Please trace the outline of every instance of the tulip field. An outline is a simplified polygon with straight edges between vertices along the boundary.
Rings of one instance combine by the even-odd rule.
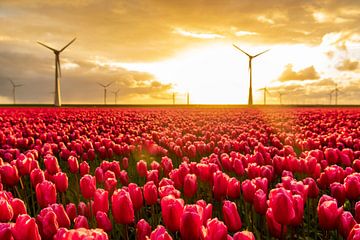
[[[199,240],[308,239],[360,239],[360,109],[352,108],[134,108],[0,108],[0,240],[75,239],[110,239],[167,240],[172,239]]]

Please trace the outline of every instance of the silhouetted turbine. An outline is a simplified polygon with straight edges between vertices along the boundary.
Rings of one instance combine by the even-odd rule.
[[[13,95],[13,103],[15,106],[16,102],[16,88],[19,87],[23,86],[23,84],[15,84],[10,78],[9,80],[12,85],[13,89],[12,91]]]
[[[187,105],[191,104],[190,103],[190,96],[188,91],[187,93]]]
[[[339,93],[342,93],[342,91],[338,89],[337,84],[335,84],[335,89],[330,92],[330,94],[335,93],[335,105],[339,104],[338,103],[338,97]]]
[[[114,101],[116,106],[117,102],[117,100],[118,94],[120,90],[119,88],[118,90],[114,91],[111,92],[114,94],[114,100],[116,101]]]
[[[253,104],[252,89],[252,60],[257,57],[270,50],[270,49],[264,51],[255,55],[251,55],[246,52],[235,45],[233,44],[234,47],[242,52],[248,56],[249,60],[249,67],[250,81],[249,90],[248,105],[252,105]]]
[[[107,97],[107,88],[114,82],[111,82],[105,85],[100,83],[97,84],[104,88],[104,105],[108,104],[106,103]]]
[[[55,97],[54,102],[55,106],[61,106],[61,97],[60,82],[61,74],[60,57],[60,53],[63,51],[77,39],[75,38],[72,40],[60,50],[57,50],[44,44],[40,42],[36,42],[39,44],[53,51],[55,55]]]
[[[269,92],[267,87],[263,87],[265,88],[261,88],[257,90],[263,91],[263,95],[264,93],[263,97],[264,101],[264,105],[266,105],[266,94],[272,95],[271,94],[270,92]]]

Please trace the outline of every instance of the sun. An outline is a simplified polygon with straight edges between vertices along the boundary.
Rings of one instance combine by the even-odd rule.
[[[173,91],[181,95],[185,95],[188,91],[190,94],[190,102],[194,104],[246,104],[248,99],[249,80],[248,57],[244,54],[233,47],[231,42],[217,42],[210,44],[189,48],[168,59],[162,61],[149,63],[117,63],[121,66],[134,70],[151,72],[159,81],[166,83],[170,83],[174,86]],[[280,46],[270,45],[255,46],[241,42],[236,44],[249,53],[254,55],[269,48],[271,50],[254,59],[252,64],[253,68],[253,88],[254,104],[262,104],[262,93],[258,89],[274,84],[280,75],[286,65],[290,62],[297,68],[310,65],[315,61],[322,61],[316,56],[309,59],[302,56],[315,50],[310,47],[301,45],[294,46],[278,45]],[[184,96],[180,101],[187,102]],[[270,98],[269,101],[278,101]]]

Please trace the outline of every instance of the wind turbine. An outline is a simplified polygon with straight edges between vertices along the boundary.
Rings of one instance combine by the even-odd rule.
[[[238,47],[234,44],[233,45],[234,47],[242,52],[248,56],[249,60],[249,69],[250,79],[249,92],[248,101],[248,105],[252,105],[253,104],[252,87],[252,60],[257,57],[261,55],[270,50],[271,49],[266,50],[255,55],[251,55],[246,52]]]
[[[332,103],[332,95],[333,91],[332,90],[329,94],[329,99],[330,97],[329,101],[330,99],[330,106]]]
[[[61,93],[60,82],[61,74],[60,57],[60,53],[62,52],[77,39],[75,38],[72,40],[60,50],[57,50],[42,43],[38,41],[37,43],[53,51],[55,55],[55,96],[54,105],[60,107],[61,105]]]
[[[172,96],[173,104],[174,106],[175,104],[175,93],[174,91]]]
[[[105,85],[100,83],[97,83],[104,88],[104,105],[108,104],[106,103],[107,95],[107,88],[114,82],[111,82]]]
[[[19,87],[23,86],[23,84],[16,84],[11,80],[13,79],[9,79],[10,83],[12,84],[13,90],[12,89],[13,95],[13,103],[15,106],[16,102],[16,88]]]
[[[114,91],[111,92],[114,94],[115,106],[117,104],[117,100],[118,94],[120,90],[119,88],[118,90]]]
[[[271,94],[270,92],[269,92],[267,87],[262,88],[258,89],[259,91],[263,91],[264,97],[264,105],[266,105],[266,94],[272,95]]]
[[[187,105],[191,104],[190,103],[190,96],[188,91],[187,93]]]
[[[330,92],[330,94],[335,93],[335,105],[339,104],[338,103],[338,94],[342,92],[342,91],[339,90],[337,84],[335,84],[335,89]]]
[[[279,100],[281,106],[282,104],[282,96],[285,94],[281,92],[277,93],[279,94]]]

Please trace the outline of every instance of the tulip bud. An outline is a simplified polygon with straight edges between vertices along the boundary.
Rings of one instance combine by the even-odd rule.
[[[198,239],[200,238],[202,222],[203,208],[198,205],[186,205],[184,208],[183,213],[180,220],[180,231],[181,239],[185,240]]]
[[[80,165],[80,176],[82,176],[86,175],[90,173],[90,168],[89,164],[85,161],[83,161]]]
[[[109,204],[108,193],[106,190],[102,189],[99,188],[98,190],[97,188],[94,194],[93,212],[95,214],[99,211],[101,211],[105,213],[107,213],[109,209]]]
[[[41,240],[37,224],[36,225],[35,219],[26,214],[22,214],[17,217],[16,222],[12,229],[11,229],[14,240],[21,240],[25,239],[30,240]]]
[[[340,183],[336,182],[332,183],[330,185],[331,196],[335,198],[339,204],[339,205],[343,205],[346,199],[346,193],[344,185]]]
[[[231,198],[235,199],[240,197],[240,181],[233,177],[234,178],[230,178],[228,182],[227,192],[227,196]]]
[[[359,196],[360,198],[360,175],[359,173],[355,173],[346,177],[344,181],[344,185],[347,198],[351,200],[356,200]]]
[[[56,214],[54,212],[50,207],[46,207],[48,208],[43,208],[37,216],[36,219],[39,229],[40,235],[41,235],[43,239],[52,239],[54,235],[55,235],[59,227],[57,220]]]
[[[10,200],[10,203],[14,213],[13,220],[17,220],[15,219],[21,214],[27,214],[27,212],[25,204],[21,199],[17,198],[14,198]],[[0,214],[1,216],[1,212]]]
[[[274,219],[275,217],[276,223],[277,222],[283,225],[287,225],[291,223],[291,222],[295,217],[295,213],[292,196],[291,193],[283,188],[277,188],[271,190],[269,196],[269,207],[272,208]]]
[[[147,223],[144,219],[140,219],[142,220],[139,220],[136,226],[136,240],[145,240],[150,236],[151,232],[151,227],[148,222]]]
[[[165,226],[172,232],[178,231],[180,228],[180,219],[182,215],[184,206],[184,202],[183,199],[178,198],[177,200],[172,194],[161,199],[161,211],[164,223]]]
[[[360,224],[355,224],[351,230],[347,238],[347,240],[357,240],[359,239],[360,231]]]
[[[82,194],[85,199],[89,199],[93,198],[96,188],[96,181],[95,177],[94,177],[90,175],[86,174],[80,180],[80,189]]]
[[[74,220],[74,229],[85,228],[85,229],[89,229],[88,221],[86,217],[81,215],[77,216]]]
[[[68,187],[68,178],[65,172],[59,172],[54,175],[54,177],[55,185],[58,192],[66,192],[66,191]]]
[[[356,224],[356,222],[351,213],[347,211],[345,211],[340,215],[339,219],[338,230],[343,237],[345,239],[346,239],[354,225]]]
[[[160,225],[158,225],[156,229],[152,232],[151,232],[150,236],[150,240],[172,240],[172,237],[169,235],[164,227]]]
[[[343,211],[343,207],[339,208],[338,209],[336,200],[326,200],[322,202],[320,200],[317,208],[319,223],[320,227],[324,229],[329,230],[336,228],[338,221],[339,218]]]
[[[13,240],[13,237],[11,231],[11,225],[8,223],[0,223],[0,239],[5,240]]]
[[[42,208],[46,207],[50,204],[52,204],[56,202],[56,188],[54,184],[51,182],[46,180],[36,185],[36,193],[37,201],[41,209]]]
[[[205,239],[207,240],[214,239],[223,240],[227,239],[227,232],[228,230],[225,224],[221,221],[220,221],[216,218],[209,220],[208,221],[206,225],[206,228],[203,230],[201,239]]]
[[[97,227],[102,229],[106,232],[111,232],[112,230],[112,224],[109,218],[105,212],[99,211],[96,213],[96,217]]]
[[[255,237],[253,233],[245,230],[245,231],[235,233],[233,237],[233,240],[255,240]]]
[[[157,187],[155,185],[153,181],[149,181],[151,182],[147,182],[143,187],[145,201],[147,205],[152,205],[156,204],[158,197]]]
[[[72,221],[73,221],[77,215],[76,205],[74,203],[70,203],[66,205],[66,212],[71,222]]]
[[[134,207],[134,210],[137,211],[141,209],[143,205],[143,196],[142,191],[140,187],[138,187],[138,185],[134,183],[130,183],[128,186],[129,193]]]
[[[0,166],[0,175],[3,183],[9,186],[14,186],[18,183],[19,179],[18,171],[16,167],[17,166],[14,166],[9,164],[5,164]]]
[[[242,225],[242,224],[237,208],[235,203],[227,200],[226,199],[223,203],[222,210],[224,221],[227,226],[229,230],[229,231],[234,232],[239,231]]]
[[[70,220],[68,215],[65,210],[63,205],[61,204],[53,204],[50,206],[56,215],[58,224],[59,224],[59,227],[63,227],[68,228],[70,227]]]
[[[228,180],[229,176],[224,173],[220,171],[218,171],[213,174],[213,183],[214,181],[213,190],[214,198],[218,201],[219,201],[224,197],[226,196],[227,190]]]
[[[125,224],[129,224],[133,222],[134,222],[134,211],[132,202],[129,193],[123,189],[117,189],[113,194],[111,198],[112,204],[112,213],[116,222],[116,223]]]
[[[45,167],[48,172],[52,175],[53,175],[60,171],[60,169],[57,158],[56,157],[49,154],[45,156],[44,161]]]
[[[68,161],[67,159],[68,163],[70,172],[74,174],[78,173],[79,169],[79,165],[78,160],[77,158],[73,156],[69,156]]]
[[[264,215],[266,214],[267,208],[267,197],[265,193],[264,193],[262,189],[258,189],[255,193],[253,203],[255,211],[259,214]]]
[[[13,218],[14,214],[14,213],[13,209],[11,205],[8,201],[8,200],[3,197],[0,197],[0,222],[8,222]]]
[[[196,194],[197,190],[197,178],[195,174],[187,174],[184,179],[184,195],[189,198],[193,197]]]
[[[136,166],[138,174],[141,177],[145,177],[147,173],[147,163],[143,160],[139,160],[141,161],[138,161]]]

